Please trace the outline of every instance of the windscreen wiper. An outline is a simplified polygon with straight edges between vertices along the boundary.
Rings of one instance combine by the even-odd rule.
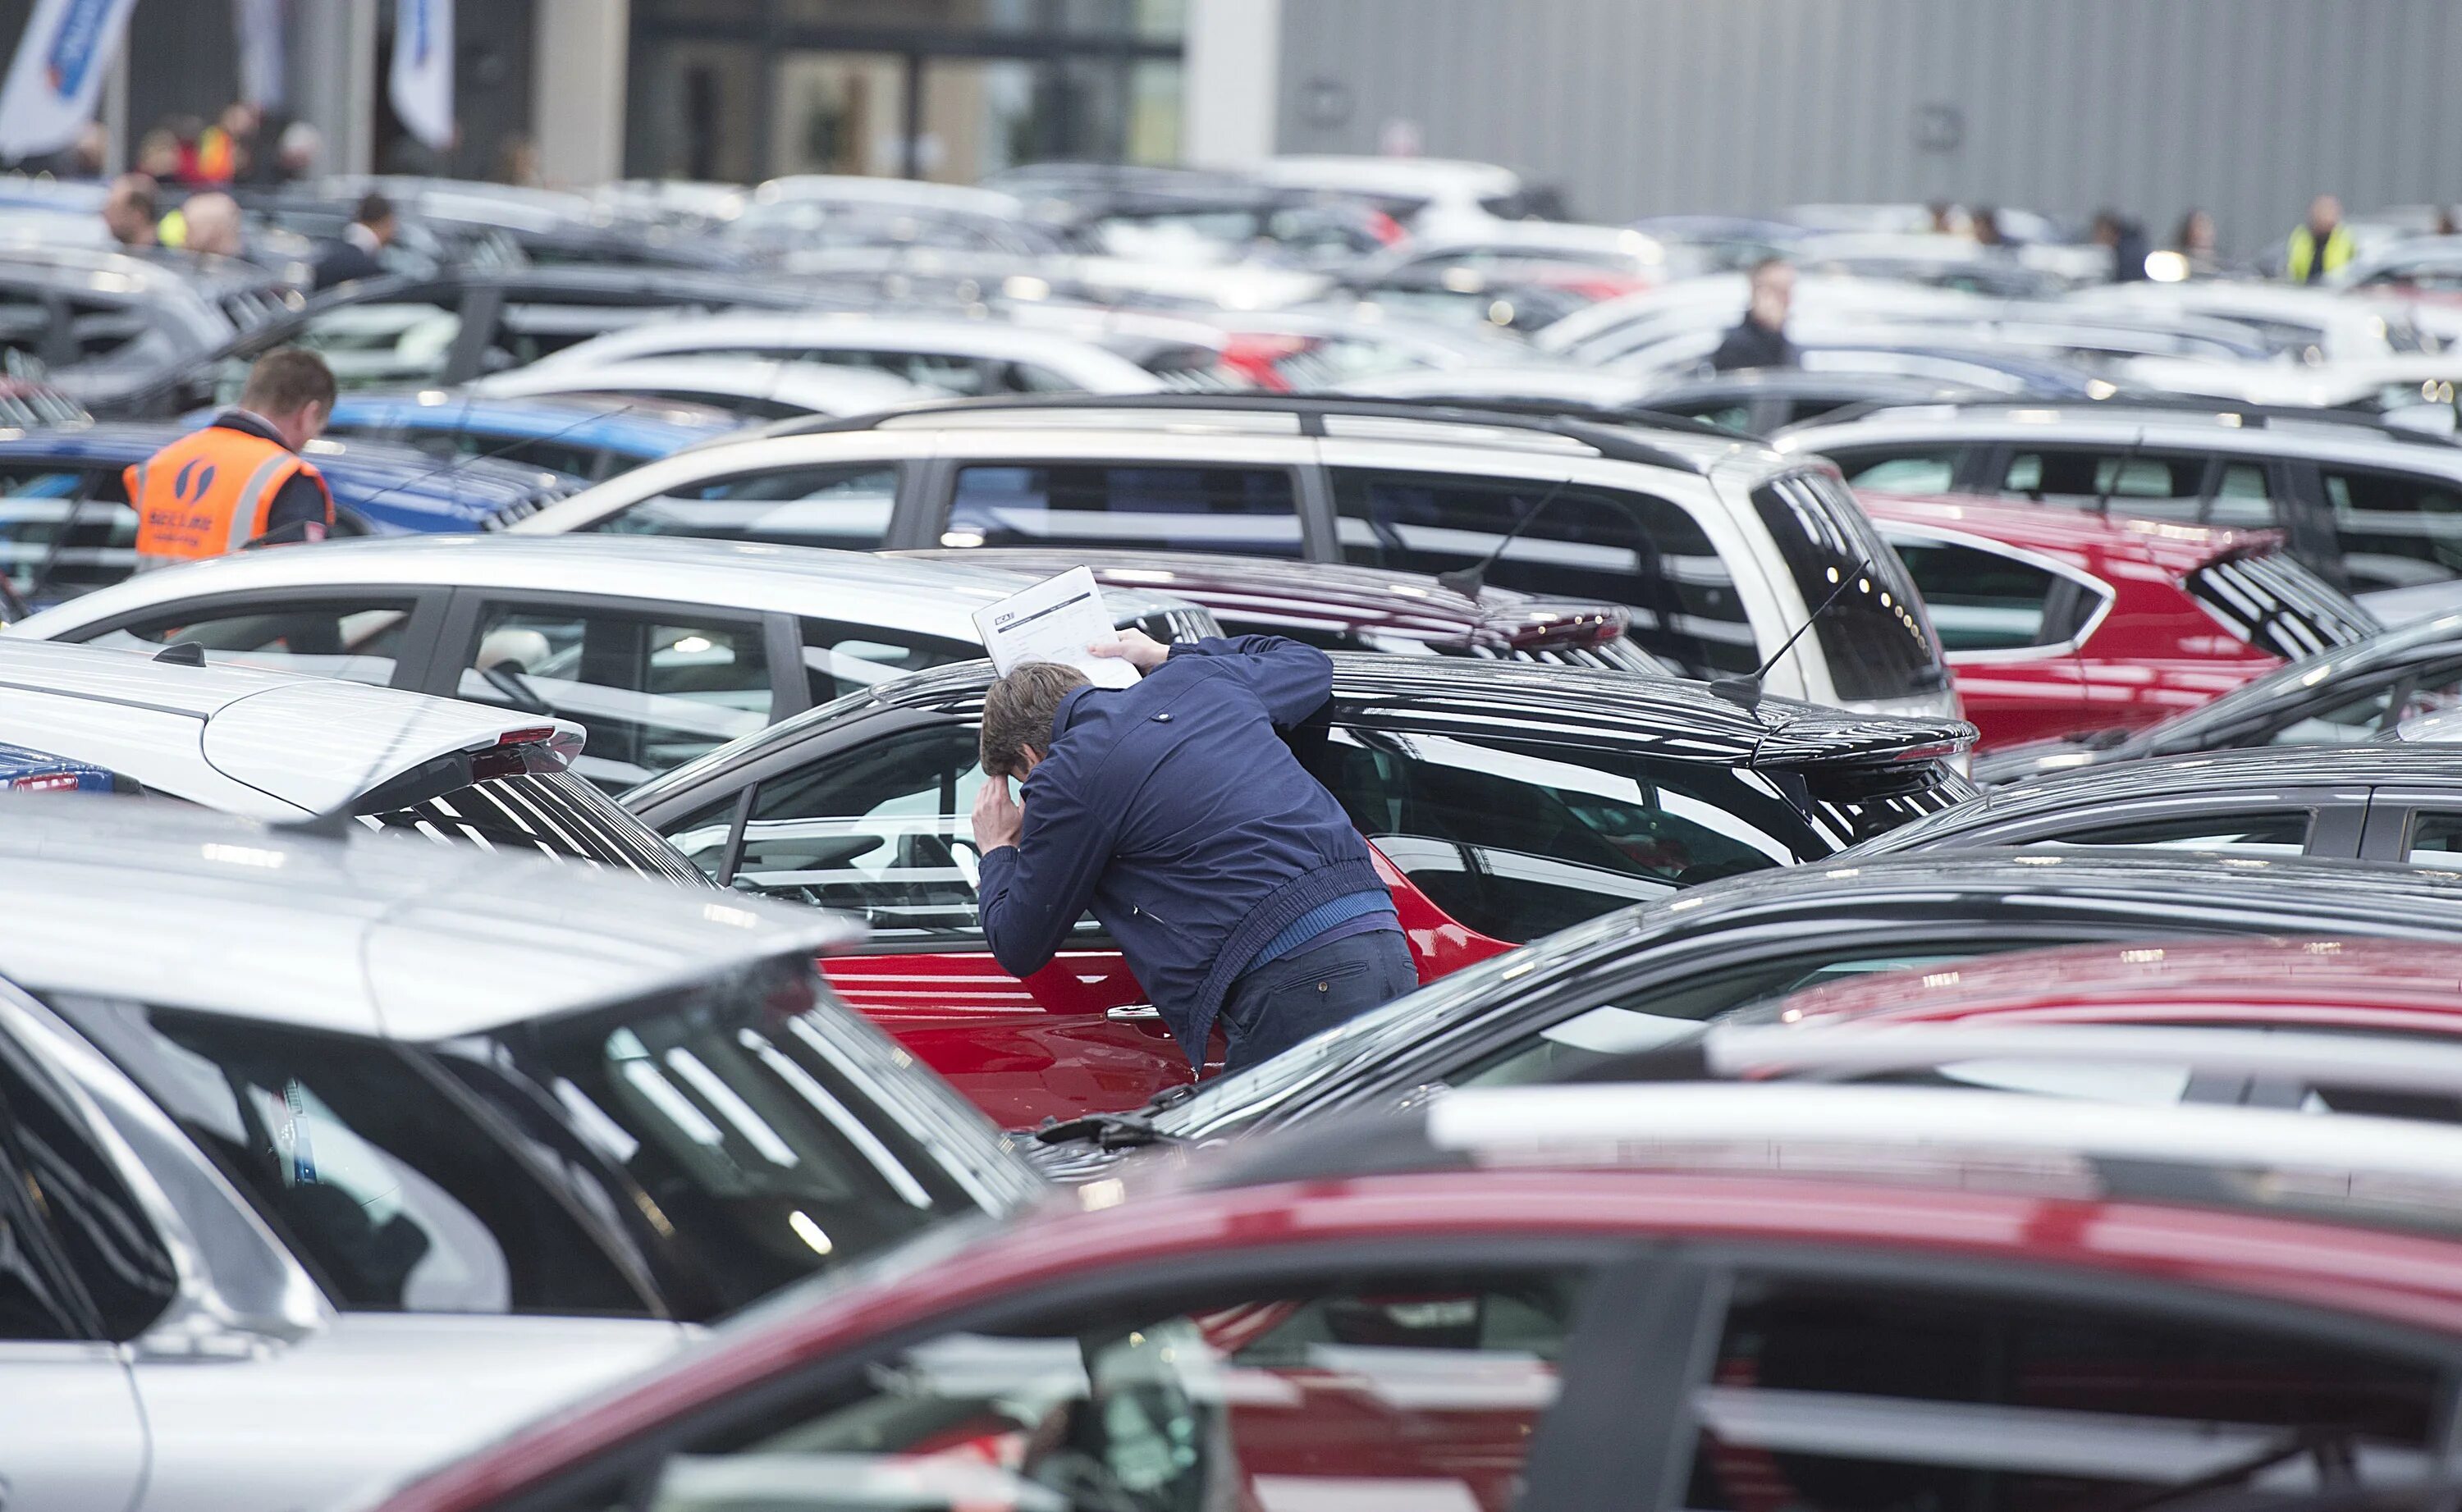
[[[1158,1128],[1142,1113],[1087,1113],[1066,1120],[1047,1120],[1033,1131],[1033,1138],[1041,1143],[1057,1144],[1079,1140],[1090,1140],[1096,1149],[1108,1151],[1136,1148],[1164,1143],[1185,1143],[1184,1138]]]

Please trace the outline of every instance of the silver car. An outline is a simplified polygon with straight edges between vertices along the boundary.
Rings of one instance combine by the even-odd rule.
[[[810,956],[856,936],[843,918],[454,848],[369,837],[346,844],[140,801],[42,796],[0,808],[0,1480],[10,1512],[254,1512],[319,1503],[492,1432],[672,1351],[695,1324],[957,1214],[1007,1211],[1037,1189],[981,1117],[828,995]]]
[[[795,547],[602,534],[579,537],[424,536],[255,551],[135,577],[9,626],[8,635],[151,650],[193,641],[208,661],[333,676],[490,704],[537,720],[571,719],[588,733],[575,771],[609,789],[628,787],[769,723],[901,674],[983,655],[972,614],[1035,581],[1025,573]],[[1207,610],[1151,592],[1111,587],[1104,596],[1116,620],[1169,641],[1220,633]],[[748,522],[810,511],[868,510],[886,520],[889,495],[811,500],[794,489],[754,492],[723,501]]]

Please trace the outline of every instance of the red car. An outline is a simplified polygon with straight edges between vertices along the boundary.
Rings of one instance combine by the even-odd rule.
[[[1868,513],[1906,564],[1929,609],[1967,716],[1981,731],[1983,748],[2147,725],[2199,705],[2288,661],[2359,641],[2381,628],[2367,611],[2295,560],[2277,532],[2219,529],[2074,510],[1980,500],[1858,494]]]
[[[1424,982],[1589,917],[1719,877],[1822,858],[1974,792],[1946,763],[1972,735],[1959,721],[1883,718],[1770,699],[1752,713],[1695,684],[1629,672],[1479,659],[1339,654],[1329,712],[1293,735],[1293,746],[1372,843]],[[981,783],[978,719],[988,667],[977,663],[903,677],[771,727],[628,793],[624,803],[727,886],[859,914],[873,926],[867,946],[823,962],[831,986],[1006,1127],[1133,1107],[1191,1079],[1190,1067],[1111,942],[1088,917],[1053,963],[1023,982],[1000,969],[979,929],[969,809]]]
[[[929,1235],[865,1272],[788,1295],[666,1366],[397,1492],[381,1512],[590,1512],[617,1507],[1331,1512],[1879,1512],[1981,1505],[2003,1512],[2146,1507],[2203,1491],[2333,1480],[2379,1489],[2450,1469],[2462,1405],[2462,1232],[2451,1204],[2408,1233],[2382,1227],[2371,1167],[2312,1153],[2317,1118],[2249,1109],[2158,1109],[2106,1132],[2047,1099],[1927,1088],[1543,1087],[1453,1094],[1399,1120],[1250,1150],[1199,1185],[1131,1195],[1116,1179],[1081,1188],[1021,1223]],[[1963,1149],[1898,1132],[1910,1111],[1966,1119]],[[2459,1173],[2462,1132],[2422,1131]],[[2228,1139],[2227,1166],[2187,1152]]]

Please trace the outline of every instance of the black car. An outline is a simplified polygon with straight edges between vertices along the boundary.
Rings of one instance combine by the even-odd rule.
[[[830,307],[831,301],[809,286],[638,268],[559,266],[455,271],[430,277],[369,279],[329,290],[294,311],[262,323],[208,351],[184,352],[155,365],[124,364],[108,390],[86,393],[87,407],[107,417],[160,417],[235,399],[250,362],[266,351],[288,344],[307,347],[324,355],[343,388],[443,386],[514,368],[628,324],[747,307],[802,310]]]
[[[1986,786],[2084,767],[2156,757],[2256,747],[2306,747],[2358,744],[2390,735],[2408,718],[2454,706],[2462,697],[2462,614],[2449,614],[2389,629],[2367,640],[2287,664],[2195,709],[2131,734],[2115,731],[2057,741],[2009,747],[1977,759],[1973,776]]]
[[[2462,766],[2449,749],[2432,746],[2372,745],[2336,750],[2257,750],[2165,758],[2044,777],[1994,790],[1952,810],[1926,817],[1867,842],[1853,854],[1873,856],[2018,845],[2164,846],[2260,857],[2311,856],[2462,870]]]
[[[1047,1176],[1085,1181],[1136,1145],[1211,1141],[1333,1114],[1415,1102],[1449,1087],[1556,1081],[1689,1034],[1696,1022],[1831,979],[2022,948],[2164,936],[2302,934],[2462,939],[2462,876],[2296,858],[2231,866],[2229,859],[2150,850],[2101,852],[1990,850],[1825,863],[1738,879],[1604,916],[1437,982],[1245,1073],[1166,1094],[1142,1113],[1057,1126],[1026,1146]]]

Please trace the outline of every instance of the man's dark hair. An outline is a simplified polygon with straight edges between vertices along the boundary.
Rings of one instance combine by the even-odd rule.
[[[380,193],[371,192],[363,196],[358,203],[355,216],[355,223],[374,229],[394,218],[395,210],[389,199]]]
[[[337,394],[335,377],[323,359],[317,353],[295,346],[275,349],[258,359],[250,369],[239,406],[261,415],[276,416],[293,414],[311,403],[322,404],[330,410]]]
[[[980,746],[983,768],[994,778],[1025,776],[1024,748],[1030,746],[1047,756],[1054,739],[1054,727],[1061,701],[1069,692],[1090,682],[1087,676],[1075,668],[1049,662],[1026,662],[993,683],[985,693]]]

